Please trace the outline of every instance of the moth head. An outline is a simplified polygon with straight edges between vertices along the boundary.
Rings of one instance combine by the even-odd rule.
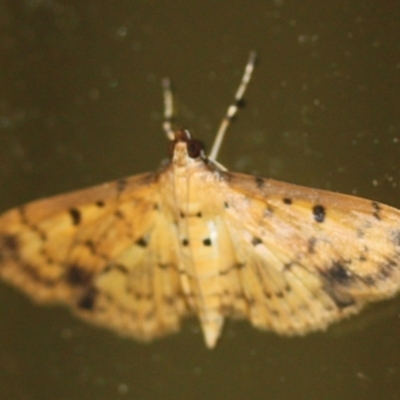
[[[200,160],[207,160],[204,151],[204,147],[201,141],[192,138],[190,132],[185,129],[181,129],[174,132],[174,139],[170,142],[169,147],[169,153],[172,160],[174,164],[181,166],[185,166],[193,163]]]

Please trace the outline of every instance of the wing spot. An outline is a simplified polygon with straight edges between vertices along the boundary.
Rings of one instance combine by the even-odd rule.
[[[211,246],[212,244],[212,242],[210,238],[205,238],[203,241],[203,245],[206,246]]]
[[[326,211],[325,208],[321,205],[315,205],[312,210],[314,216],[314,220],[319,223],[325,222],[324,221],[326,215]]]
[[[262,243],[262,240],[261,239],[257,237],[253,237],[251,242],[253,246],[256,246]]]
[[[372,202],[372,206],[374,210],[373,213],[373,215],[377,220],[381,220],[380,211],[381,213],[381,207],[379,203],[377,202]]]
[[[189,245],[189,240],[187,238],[183,238],[185,239],[182,239],[182,245],[186,247],[187,246]]]
[[[96,248],[95,243],[91,240],[89,239],[84,242],[84,244],[87,248],[88,247],[92,254],[96,254]]]
[[[264,185],[265,184],[264,179],[260,177],[256,177],[255,180],[257,188],[261,189]]]
[[[81,220],[81,213],[78,209],[74,208],[71,208],[69,211],[72,221],[73,225],[77,226],[78,225],[80,224]]]
[[[263,292],[265,297],[268,299],[271,299],[272,298],[272,294],[269,292],[265,290]]]
[[[264,213],[263,216],[265,217],[269,217],[273,215],[274,211],[274,209],[268,204],[265,210],[264,209]]]
[[[361,254],[359,258],[359,261],[362,262],[366,262],[368,259],[366,255],[365,254]]]
[[[226,210],[227,209],[229,208],[229,204],[226,202],[224,202],[224,206]]]
[[[78,305],[79,308],[87,310],[91,310],[94,308],[96,299],[98,294],[98,292],[96,288],[92,287],[90,287],[86,292],[80,299],[77,305]]]
[[[99,201],[96,201],[95,205],[100,208],[104,207],[105,206],[105,202],[101,200],[97,200]]]
[[[92,279],[92,273],[86,270],[80,266],[76,264],[74,264],[69,267],[66,277],[67,282],[74,286],[86,286]]]
[[[20,244],[17,236],[8,234],[1,236],[0,247],[0,248],[4,248],[9,251],[13,253],[19,252],[18,251],[20,247]]]
[[[144,237],[139,237],[141,238],[137,239],[135,243],[139,246],[143,248],[147,247],[148,243]]]
[[[376,280],[371,276],[367,276],[363,278],[363,282],[367,285],[372,287],[375,286],[376,282]]]
[[[350,271],[343,266],[344,265],[339,262],[334,262],[332,266],[327,270],[327,275],[326,273],[327,278],[331,281],[334,281],[340,284],[344,285],[348,284],[351,280],[352,279],[352,275]]]
[[[202,218],[202,214],[203,213],[199,212],[195,215],[199,218]]]
[[[283,201],[283,203],[287,205],[291,205],[293,201],[292,200],[291,198],[284,198]]]

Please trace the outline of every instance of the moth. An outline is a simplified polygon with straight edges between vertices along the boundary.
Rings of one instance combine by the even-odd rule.
[[[0,277],[20,289],[39,303],[64,303],[83,319],[145,341],[179,330],[182,318],[193,315],[198,317],[207,347],[214,348],[227,318],[248,319],[254,327],[287,335],[299,335],[326,328],[333,323],[358,312],[368,303],[392,297],[400,288],[400,211],[374,201],[228,171],[216,161],[222,138],[230,121],[237,112],[254,67],[256,55],[252,51],[233,104],[229,107],[209,156],[205,155],[202,145],[185,129],[172,130],[172,95],[168,80],[164,80],[165,116],[164,129],[169,140],[170,158],[155,172],[141,174],[90,188],[33,202],[5,212],[0,218]]]

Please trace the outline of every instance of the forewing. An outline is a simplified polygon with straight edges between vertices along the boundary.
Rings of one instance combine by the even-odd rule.
[[[231,273],[239,274],[241,293],[235,296],[230,314],[249,318],[255,326],[287,334],[301,334],[311,330],[326,328],[328,324],[360,310],[366,303],[393,296],[399,290],[400,278],[400,211],[373,201],[240,174],[229,173],[225,174],[227,184],[226,223],[242,267]]]
[[[135,337],[147,340],[178,328],[180,317],[188,312],[180,287],[177,260],[177,237],[174,226],[168,219],[168,213],[161,213],[157,179],[151,174],[145,174],[68,194],[34,202],[7,212],[0,218],[0,274],[4,279],[23,290],[35,300],[41,302],[59,302],[68,304],[78,314],[86,319]]]

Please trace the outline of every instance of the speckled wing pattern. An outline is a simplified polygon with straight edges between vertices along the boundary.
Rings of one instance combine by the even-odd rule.
[[[400,281],[400,211],[376,202],[359,198],[241,174],[227,173],[225,177],[230,189],[235,192],[227,206],[225,220],[235,244],[239,267],[233,272],[240,283],[240,292],[231,294],[226,304],[227,314],[235,314],[249,318],[253,325],[263,329],[273,330],[282,334],[303,334],[313,330],[325,329],[330,323],[357,312],[367,303],[390,297],[399,291]]]
[[[226,317],[246,318],[256,327],[290,335],[326,328],[330,324],[358,311],[367,303],[393,296],[400,288],[400,211],[369,200],[226,171],[205,157],[187,131],[177,131],[171,160],[156,173],[144,174],[72,193],[34,202],[7,212],[0,217],[0,276],[40,302],[56,302],[68,304],[76,314],[88,320],[142,340],[149,340],[179,329],[181,319],[188,315],[198,315],[208,348],[215,347]]]
[[[154,179],[155,174],[144,174],[72,193],[38,201],[8,211],[0,218],[0,274],[2,278],[23,290],[38,302],[59,302],[68,304],[80,316],[92,322],[112,328],[123,334],[130,335],[143,340],[148,340],[165,333],[177,330],[182,316],[188,311],[180,286],[176,263],[177,259],[177,236],[161,213],[157,211],[159,196]]]

